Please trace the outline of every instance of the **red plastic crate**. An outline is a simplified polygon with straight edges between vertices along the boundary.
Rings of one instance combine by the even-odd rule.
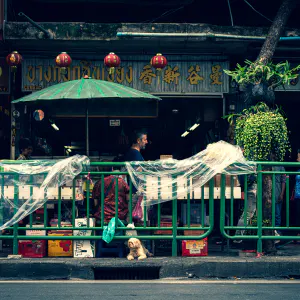
[[[164,235],[172,235],[172,230],[157,230],[156,229],[155,234]],[[172,222],[165,222],[161,221],[160,227],[172,227]]]
[[[28,258],[41,258],[46,256],[46,241],[44,240],[35,240],[33,241],[29,240],[19,241],[19,245],[18,254]]]
[[[182,256],[194,257],[201,256],[207,256],[208,254],[208,242],[207,238],[205,238],[201,240],[183,240],[182,243]]]

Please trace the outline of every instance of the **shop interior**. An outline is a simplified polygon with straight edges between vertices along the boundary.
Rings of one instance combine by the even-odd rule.
[[[130,146],[130,135],[135,130],[144,129],[148,134],[149,143],[143,153],[145,160],[154,160],[159,159],[161,155],[171,155],[176,159],[184,159],[203,150],[208,143],[226,139],[227,126],[222,118],[222,110],[223,104],[221,98],[185,98],[165,97],[158,104],[158,118],[113,118],[95,117],[89,118],[90,157],[96,160],[110,159],[115,156],[124,154]],[[36,121],[30,114],[28,121],[28,134],[34,143],[33,157],[59,157],[86,153],[86,120],[82,118],[53,118],[44,111],[45,115],[43,121]]]

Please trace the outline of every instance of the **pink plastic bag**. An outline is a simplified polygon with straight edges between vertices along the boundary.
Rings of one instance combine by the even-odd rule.
[[[142,205],[141,205],[143,197],[141,197],[143,196],[139,197],[138,201],[132,213],[132,217],[135,222],[138,222],[143,220],[143,212]]]

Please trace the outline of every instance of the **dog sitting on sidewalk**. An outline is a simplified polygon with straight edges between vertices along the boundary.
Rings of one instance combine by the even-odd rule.
[[[152,256],[154,255],[148,251],[143,245],[139,239],[135,238],[130,238],[128,241],[128,246],[130,250],[130,252],[127,257],[128,260],[133,260],[136,258],[138,258],[138,260],[142,260]]]

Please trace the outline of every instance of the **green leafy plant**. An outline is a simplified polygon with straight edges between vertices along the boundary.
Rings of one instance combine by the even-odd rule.
[[[277,161],[283,161],[287,151],[291,151],[288,136],[288,132],[286,124],[286,120],[280,108],[271,109],[264,103],[258,103],[257,105],[253,106],[248,109],[244,109],[240,114],[229,115],[225,117],[228,120],[235,123],[235,136],[237,144],[243,148],[245,157],[250,160],[259,161],[266,161],[271,160],[271,153]]]
[[[253,62],[249,60],[245,60],[245,66],[241,66],[240,64],[237,64],[237,68],[233,71],[228,70],[224,70],[225,73],[231,77],[233,81],[237,82],[240,86],[246,86],[250,84],[257,85],[262,83],[267,85],[270,89],[274,89],[281,85],[289,85],[292,80],[298,78],[298,73],[297,73],[300,69],[300,65],[294,68],[291,67],[288,61],[275,64],[271,62],[264,64],[258,61]]]

